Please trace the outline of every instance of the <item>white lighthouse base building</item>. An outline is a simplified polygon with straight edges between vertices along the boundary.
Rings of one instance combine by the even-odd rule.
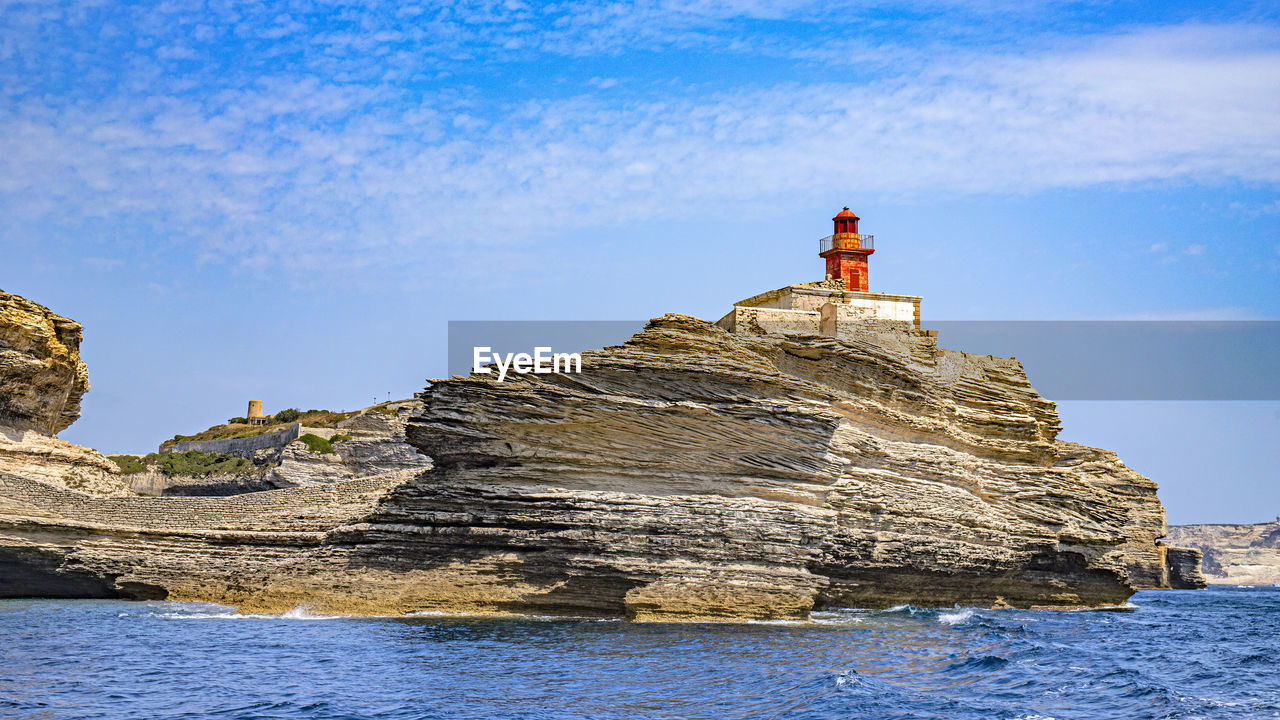
[[[921,297],[845,290],[845,283],[839,279],[793,285],[762,293],[735,303],[733,309],[716,323],[730,332],[839,337],[850,337],[869,323],[884,323],[919,332]]]

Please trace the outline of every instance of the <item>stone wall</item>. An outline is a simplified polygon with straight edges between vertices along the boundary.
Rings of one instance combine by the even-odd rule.
[[[162,444],[157,451],[161,453],[183,453],[193,451],[211,453],[215,452],[228,454],[252,460],[256,451],[267,449],[282,448],[298,438],[301,434],[301,425],[296,423],[282,430],[253,437],[221,440],[169,442]]]
[[[239,530],[307,531],[328,530],[333,517],[345,517],[347,505],[373,506],[367,495],[381,493],[389,481],[386,477],[357,479],[317,486],[256,492],[229,497],[110,497],[94,496],[5,472],[0,472],[0,516],[10,515],[20,506],[27,514],[118,528],[146,528],[152,531]]]
[[[797,310],[767,308],[735,307],[729,322],[730,326],[726,328],[732,332],[765,333],[770,334],[815,336],[820,334],[819,313]]]
[[[0,471],[14,473],[94,494],[125,496],[133,494],[120,479],[117,465],[96,451],[32,430],[21,430],[0,426]]]
[[[855,336],[859,331],[857,326],[869,321],[901,323],[919,330],[921,297],[894,294],[845,291],[841,283],[826,282],[798,284],[760,294],[736,303],[733,310],[716,324],[731,332],[738,332],[741,327],[758,328],[784,335],[821,334],[832,337]],[[817,324],[818,333],[809,332],[810,320],[776,314],[780,312],[794,312],[820,314],[828,307],[826,316],[817,317],[812,321]],[[739,313],[742,308],[761,311],[755,315]]]

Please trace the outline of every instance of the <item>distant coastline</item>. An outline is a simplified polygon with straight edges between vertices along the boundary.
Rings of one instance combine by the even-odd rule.
[[[1280,517],[1273,521],[1253,524],[1191,524],[1170,526],[1168,536],[1170,543],[1199,549],[1203,553],[1202,572],[1207,583],[1214,585],[1270,586],[1280,584]]]

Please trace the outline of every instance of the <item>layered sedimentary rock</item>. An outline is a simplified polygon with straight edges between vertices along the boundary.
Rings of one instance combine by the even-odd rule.
[[[83,331],[81,325],[29,300],[0,290],[0,471],[18,473],[54,484],[106,495],[127,495],[132,494],[119,479],[116,466],[99,453],[56,438],[56,433],[66,428],[80,416],[80,401],[89,388],[87,367],[78,354]]]
[[[295,441],[282,449],[276,461],[280,463],[268,476],[268,480],[277,488],[313,485],[353,479],[387,475],[404,476],[431,467],[431,459],[406,442],[405,429],[408,418],[421,410],[421,402],[413,400],[370,407],[351,418],[338,422],[336,429],[304,428],[304,432],[320,435],[327,439],[339,434],[351,437],[333,445],[335,453],[312,453],[304,443]]]
[[[1168,584],[1160,538],[1166,526],[1154,483],[1127,468],[1110,452],[1057,441],[1058,419],[1054,406],[1034,392],[1018,362],[941,350],[927,334],[885,327],[846,339],[733,334],[693,317],[665,316],[624,345],[585,355],[582,375],[524,375],[501,384],[478,376],[435,384],[424,394],[425,412],[410,422],[409,440],[434,458],[437,467],[389,496],[372,522],[422,528],[433,553],[507,557],[506,573],[546,580],[547,592],[582,608],[640,615],[802,614],[812,607],[967,603],[1053,606],[1120,602],[1136,588]]]
[[[803,617],[815,607],[966,604],[1056,607],[1120,603],[1137,588],[1169,586],[1164,515],[1153,483],[1124,466],[1113,453],[1058,441],[1055,406],[1035,393],[1017,361],[940,350],[926,333],[872,325],[843,338],[734,334],[696,318],[668,314],[622,345],[584,354],[581,374],[480,376],[435,382],[421,394],[422,408],[409,421],[407,441],[436,462],[429,470],[222,498],[99,498],[0,473],[0,567],[22,568],[17,581],[0,584],[0,596],[22,594],[24,581],[53,593],[93,592],[223,602],[249,610],[282,611],[301,605],[323,612],[390,613],[429,611],[553,613],[658,619]]]
[[[19,430],[0,426],[0,472],[10,472],[64,487],[81,490],[91,494],[107,496],[129,496],[134,494],[120,477],[117,466],[104,456],[93,450],[30,430]]]
[[[78,354],[82,335],[81,325],[25,298],[0,290],[0,425],[18,430],[33,430],[44,435],[55,435],[75,421],[80,416],[80,400],[89,388],[87,367]]]
[[[1204,578],[1209,584],[1270,586],[1280,584],[1280,518],[1272,522],[1253,524],[1206,524],[1170,526],[1169,531],[1169,542],[1197,549],[1203,553],[1202,567]]]
[[[380,480],[358,480],[313,487],[251,493],[228,497],[99,497],[0,471],[0,597],[118,597],[144,599],[214,600],[251,609],[278,610],[305,604],[341,612],[348,609],[343,597],[358,597],[365,579],[357,569],[347,573],[344,556],[326,549],[327,532],[370,511],[386,488]],[[371,604],[352,603],[348,608],[356,612],[372,612]]]
[[[1169,586],[1174,589],[1204,589],[1207,584],[1201,569],[1203,557],[1201,550],[1191,547],[1169,546],[1166,550],[1166,565],[1168,569],[1168,578]]]

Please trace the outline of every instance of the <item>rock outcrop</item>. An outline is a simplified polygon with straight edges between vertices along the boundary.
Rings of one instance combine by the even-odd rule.
[[[120,497],[135,494],[120,477],[117,466],[99,452],[56,438],[41,434],[35,431],[0,427],[0,472],[8,472],[96,495]]]
[[[340,433],[351,438],[334,444],[334,453],[314,453],[302,442],[296,441],[283,448],[276,460],[280,465],[272,470],[267,479],[277,488],[296,487],[384,475],[405,477],[409,474],[431,467],[431,459],[406,442],[405,429],[409,417],[421,410],[422,404],[416,399],[370,407],[352,417],[337,423],[337,429],[303,428],[304,432],[330,438]]]
[[[223,497],[100,498],[18,474],[0,473],[0,568],[0,595],[163,597],[221,602],[250,611],[283,611],[302,605],[320,612],[379,614],[430,611],[566,614],[672,620],[803,617],[815,607],[966,604],[1029,607],[1072,607],[1121,603],[1137,588],[1171,586],[1170,570],[1185,572],[1185,557],[1157,543],[1167,530],[1154,483],[1124,466],[1114,453],[1059,441],[1056,408],[1033,390],[1017,361],[940,350],[929,333],[872,324],[840,338],[733,333],[691,316],[667,315],[622,345],[584,354],[581,374],[478,376],[434,382],[407,413],[383,418],[367,412],[342,428],[354,437],[342,464],[402,467],[360,480],[337,476],[331,460],[299,458],[287,489]]]
[[[99,495],[124,496],[133,494],[119,479],[116,465],[97,452],[56,438],[56,434],[79,418],[81,397],[89,390],[87,367],[78,354],[83,331],[81,325],[29,300],[0,290],[0,472],[11,472]]]
[[[44,435],[53,436],[73,423],[80,416],[80,400],[89,389],[87,367],[78,354],[83,326],[22,297],[0,290],[0,425],[18,430],[33,430]]]
[[[1280,585],[1280,518],[1272,522],[1253,524],[1207,524],[1170,526],[1168,536],[1170,542],[1197,549],[1203,553],[1202,570],[1207,584],[1267,586]]]
[[[646,617],[803,615],[813,607],[978,604],[1029,606],[1095,605],[1122,602],[1135,588],[1167,586],[1163,514],[1154,483],[1124,466],[1114,453],[1059,441],[1055,406],[1035,393],[1017,361],[940,350],[929,334],[885,327],[849,339],[733,334],[693,317],[665,316],[624,345],[585,355],[582,375],[523,375],[499,384],[483,375],[437,383],[424,393],[425,411],[410,422],[409,440],[435,459],[436,467],[388,496],[370,527],[417,528],[411,537],[436,557],[483,557],[500,564],[504,576],[543,582],[548,606]]]
[[[1207,584],[1201,570],[1202,560],[1202,552],[1198,548],[1171,546],[1166,548],[1166,564],[1168,575],[1169,587],[1173,589],[1204,589]]]

